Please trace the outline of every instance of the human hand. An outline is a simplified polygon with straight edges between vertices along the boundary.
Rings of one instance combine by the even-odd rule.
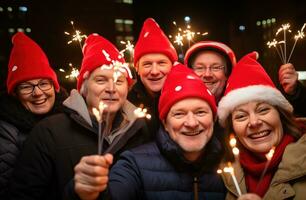
[[[246,193],[248,194],[244,194],[239,197],[238,200],[262,200],[262,198],[256,194],[252,193]]]
[[[294,94],[297,84],[298,78],[298,74],[295,69],[293,65],[290,63],[288,63],[281,66],[278,73],[279,77],[279,81],[285,92],[285,93],[290,95]]]
[[[98,198],[100,192],[104,191],[107,187],[109,171],[109,168],[113,161],[113,157],[110,153],[102,156],[98,155],[84,156],[78,164],[74,168],[75,173],[74,178],[75,184],[75,188],[74,186],[75,191],[82,200],[94,200]]]

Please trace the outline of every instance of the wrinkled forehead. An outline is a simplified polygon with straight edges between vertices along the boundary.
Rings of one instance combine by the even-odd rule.
[[[225,57],[221,54],[215,51],[211,50],[203,50],[201,51],[200,51],[195,55],[193,61],[192,59],[192,64],[198,64],[196,63],[207,64],[220,64],[225,66],[226,68],[226,61]]]

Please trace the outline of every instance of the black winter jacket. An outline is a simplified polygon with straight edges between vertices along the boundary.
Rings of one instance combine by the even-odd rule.
[[[58,113],[63,111],[62,103],[67,96],[65,92],[61,90],[60,93],[56,93],[55,103],[52,109],[48,114],[44,115],[36,115],[25,109],[18,99],[5,93],[0,95],[0,161],[0,199],[8,199],[8,193],[7,195],[8,186],[8,182],[11,176],[18,156],[22,148],[23,143],[26,138],[33,127],[42,119],[53,114]]]
[[[128,100],[136,106],[138,107],[143,106],[148,109],[148,113],[151,115],[151,119],[146,121],[152,140],[155,139],[155,136],[159,128],[161,123],[160,124],[158,109],[159,98],[160,94],[159,94],[155,97],[153,97],[147,93],[145,87],[141,81],[139,76],[137,76],[138,81],[136,83],[132,88],[128,95]]]

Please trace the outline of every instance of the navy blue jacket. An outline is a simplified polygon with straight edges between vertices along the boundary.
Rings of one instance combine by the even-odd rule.
[[[147,199],[158,200],[165,199],[188,200],[195,199],[195,195],[199,195],[199,199],[212,200],[225,199],[226,189],[220,176],[216,173],[218,165],[222,156],[223,152],[221,145],[215,136],[211,140],[205,147],[205,153],[199,161],[195,163],[190,162],[183,157],[181,148],[173,141],[162,127],[158,132],[156,142],[149,143],[138,147],[134,149],[126,151],[122,154],[117,163],[111,168],[109,185],[107,194],[114,200],[128,200]],[[195,187],[198,192],[196,192]]]

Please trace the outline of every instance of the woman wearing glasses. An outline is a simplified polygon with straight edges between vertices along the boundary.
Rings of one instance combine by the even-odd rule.
[[[0,158],[1,162],[0,167],[0,199],[8,199],[7,194],[7,186],[17,158],[21,150],[23,142],[34,125],[43,118],[61,110],[61,103],[67,96],[65,92],[60,92],[60,87],[55,73],[50,66],[47,57],[40,47],[23,33],[18,33],[13,36],[12,40],[13,46],[10,57],[8,69],[7,86],[7,93],[1,94],[0,101]]]

